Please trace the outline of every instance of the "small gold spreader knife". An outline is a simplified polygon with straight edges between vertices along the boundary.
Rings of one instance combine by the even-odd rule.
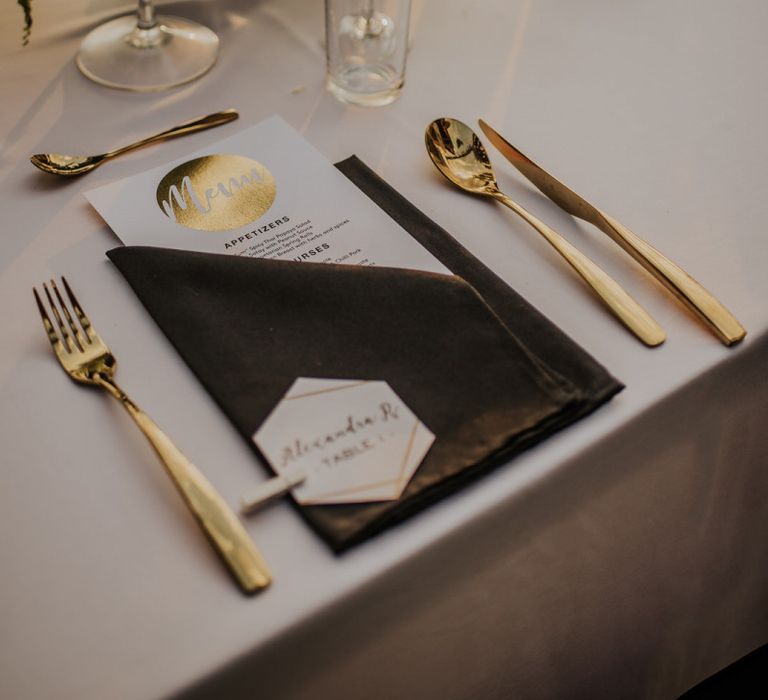
[[[498,150],[532,183],[543,193],[567,212],[594,225],[610,237],[663,284],[713,331],[724,344],[729,346],[739,342],[745,337],[746,331],[736,318],[707,290],[678,266],[649,244],[620,223],[582,198],[527,157],[506,140],[484,121],[479,119],[480,128]]]

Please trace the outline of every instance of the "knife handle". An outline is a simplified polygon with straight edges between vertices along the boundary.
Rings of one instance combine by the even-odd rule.
[[[651,316],[612,278],[595,263],[555,231],[501,192],[497,191],[491,195],[520,216],[544,237],[598,295],[620,321],[636,335],[641,341],[650,346],[656,346],[664,342],[666,334]]]
[[[705,322],[725,345],[729,346],[739,342],[745,337],[746,331],[736,318],[710,293],[700,284],[683,270],[652,246],[616,220],[600,211],[600,215],[604,218],[608,225],[602,229],[617,242],[628,253],[663,284],[700,319]]]

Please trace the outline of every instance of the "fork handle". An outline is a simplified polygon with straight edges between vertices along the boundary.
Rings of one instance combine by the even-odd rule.
[[[663,343],[666,337],[665,332],[645,310],[612,278],[595,263],[555,231],[500,191],[494,191],[490,195],[516,213],[541,234],[597,294],[619,320],[647,345],[652,347]]]
[[[94,381],[106,390],[121,403],[142,431],[160,458],[167,472],[200,526],[245,593],[253,593],[267,587],[271,581],[271,575],[265,562],[255,547],[246,530],[233,511],[205,477],[174,444],[170,439],[119,387],[112,378],[104,374],[94,376]]]

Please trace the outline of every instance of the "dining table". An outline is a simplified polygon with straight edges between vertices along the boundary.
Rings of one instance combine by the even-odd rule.
[[[202,78],[165,92],[139,93],[111,89],[86,80],[73,60],[85,33],[107,19],[135,11],[135,4],[113,0],[33,3],[30,41],[23,46],[23,13],[15,1],[0,5],[0,558],[0,698],[11,700],[180,699],[488,700],[570,698],[672,698],[768,641],[768,156],[767,5],[763,0],[647,0],[640,2],[605,0],[413,0],[405,88],[392,105],[366,108],[341,103],[325,89],[324,3],[307,0],[185,0],[160,4],[157,12],[190,18],[212,28],[220,38],[219,60]],[[109,397],[73,384],[56,364],[40,323],[31,288],[64,274],[119,360],[119,380],[233,506],[268,473],[149,315],[105,254],[122,243],[84,197],[83,192],[180,158],[277,114],[334,164],[355,154],[627,386],[599,409],[395,526],[337,555],[283,499],[242,521],[275,576],[271,587],[251,597],[241,594],[198,529],[143,438]],[[526,223],[496,203],[459,192],[435,170],[423,145],[426,126],[444,115],[476,127],[480,117],[543,167],[674,260],[715,295],[748,330],[744,341],[728,347],[601,231],[563,212],[486,143],[501,188],[598,263],[636,298],[666,331],[668,340],[654,349],[637,342]],[[126,154],[83,177],[61,178],[38,171],[28,161],[35,152],[100,153],[195,117],[226,108],[238,109],[240,121]],[[473,341],[455,327],[453,343]]]

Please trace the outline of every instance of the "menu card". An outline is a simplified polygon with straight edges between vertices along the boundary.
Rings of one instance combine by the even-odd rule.
[[[276,116],[167,165],[85,192],[86,197],[124,243],[294,261],[383,266],[416,269],[446,274],[453,274],[369,199],[282,119]]]

